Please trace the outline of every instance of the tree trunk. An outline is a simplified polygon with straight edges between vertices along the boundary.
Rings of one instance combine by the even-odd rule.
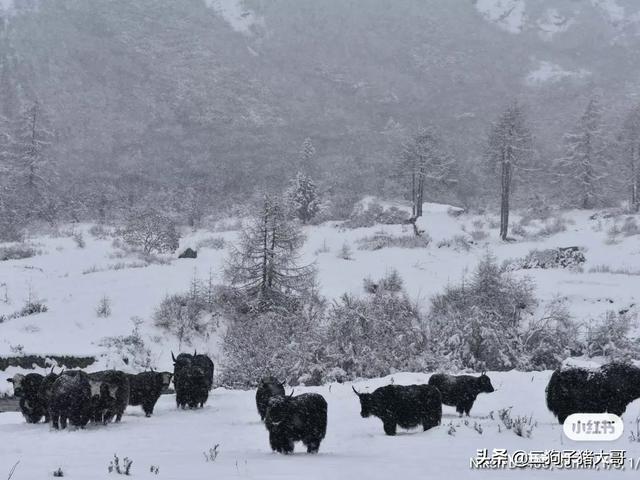
[[[509,212],[510,182],[511,184],[511,164],[508,162],[503,162],[501,175],[502,179],[501,186],[501,201],[500,224],[500,237],[503,241],[507,239],[508,232]]]

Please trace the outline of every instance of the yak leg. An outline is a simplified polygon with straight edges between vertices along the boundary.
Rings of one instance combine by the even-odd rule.
[[[394,421],[386,421],[383,423],[383,427],[386,435],[388,435],[392,436],[396,434],[396,422]]]
[[[318,453],[319,448],[320,444],[320,440],[315,438],[313,439],[308,439],[303,442],[307,448],[307,452],[310,453]]]

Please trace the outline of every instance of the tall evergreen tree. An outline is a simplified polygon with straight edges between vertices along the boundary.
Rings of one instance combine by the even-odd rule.
[[[532,137],[523,108],[516,100],[506,108],[493,125],[489,135],[487,148],[485,155],[491,172],[499,177],[500,181],[500,236],[503,241],[507,239],[509,222],[510,202],[514,178],[525,168],[533,153]]]
[[[307,224],[311,220],[320,212],[320,203],[319,196],[316,185],[309,175],[302,172],[298,172],[295,178],[291,180],[290,185],[285,194],[288,209],[292,215],[300,219],[303,224]]]
[[[629,207],[632,211],[637,212],[640,210],[640,105],[636,105],[629,113],[625,119],[620,137],[621,157],[621,165],[623,173],[623,178],[628,189]]]
[[[595,207],[602,196],[604,183],[607,174],[606,170],[608,162],[605,150],[606,141],[604,137],[601,108],[597,99],[593,98],[589,102],[574,131],[565,135],[566,155],[558,161],[557,171],[565,187],[565,191],[570,202],[575,206],[586,209]]]
[[[53,137],[43,110],[39,102],[34,102],[23,109],[18,121],[13,143],[14,159],[16,166],[17,182],[23,190],[23,197],[22,201],[29,205],[28,217],[42,215],[50,202],[55,171],[50,148]]]
[[[263,304],[281,305],[305,292],[312,286],[315,271],[312,265],[299,265],[299,251],[305,240],[299,228],[287,220],[284,209],[279,201],[265,194],[259,211],[241,233],[238,248],[234,248],[228,260],[225,275],[230,283]]]
[[[308,136],[303,142],[300,153],[300,159],[301,167],[305,173],[310,174],[313,172],[314,168],[313,161],[316,154],[316,150],[311,140]]]

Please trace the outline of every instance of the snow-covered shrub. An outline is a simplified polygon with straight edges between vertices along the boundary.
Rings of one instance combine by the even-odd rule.
[[[363,281],[363,285],[365,292],[373,294],[381,290],[389,292],[394,292],[398,293],[403,291],[404,283],[398,271],[394,269],[390,269],[385,275],[385,276],[376,281],[372,280],[370,277],[366,277]]]
[[[464,368],[504,370],[518,366],[522,360],[521,323],[523,317],[529,317],[535,309],[537,302],[533,294],[534,285],[529,278],[517,279],[502,273],[494,257],[488,253],[481,261],[470,279],[466,280],[460,285],[447,287],[444,293],[434,296],[431,301],[431,309],[429,315],[429,345],[435,357],[454,368]]]
[[[599,321],[587,323],[586,340],[586,352],[588,356],[603,356],[613,360],[626,360],[630,358],[636,358],[640,353],[640,340],[630,338],[630,332],[636,325],[636,315],[631,312],[619,313],[621,312],[608,311]]]
[[[159,212],[148,209],[134,211],[127,216],[125,226],[117,231],[119,235],[128,245],[136,248],[140,248],[145,254],[175,252],[179,245],[180,235],[173,220],[167,216]]]
[[[74,231],[71,235],[71,237],[75,243],[77,247],[82,249],[86,247],[86,243],[84,239],[83,233],[80,231]]]
[[[120,463],[120,458],[114,453],[114,459],[110,463],[108,467],[108,473],[114,473],[127,476],[131,475],[131,468],[134,461],[128,458],[129,457],[124,457],[122,461],[122,466]]]
[[[195,337],[209,335],[210,331],[217,327],[217,307],[215,298],[217,294],[216,287],[212,285],[211,280],[205,284],[193,278],[188,292],[168,295],[162,301],[153,314],[153,319],[156,326],[176,336],[180,343],[190,344]]]
[[[96,315],[101,318],[108,318],[111,314],[111,299],[105,295],[103,295],[97,305],[96,310]]]
[[[521,416],[511,417],[511,407],[508,408],[500,409],[498,413],[500,419],[507,430],[511,430],[518,436],[525,438],[531,438],[533,431],[537,424],[532,417]]]
[[[16,245],[11,245],[0,248],[0,261],[13,260],[17,260],[26,258],[30,258],[38,254],[38,252],[33,246],[25,244],[14,244]]]
[[[97,239],[102,240],[106,239],[112,235],[111,230],[106,227],[100,224],[96,224],[89,227],[88,233],[92,236]]]
[[[450,248],[458,252],[463,251],[468,251],[472,248],[473,241],[464,235],[456,235],[450,238],[441,240],[437,245],[438,248]]]
[[[594,266],[589,269],[589,273],[608,273],[615,274],[630,275],[635,276],[640,275],[640,269],[634,269],[627,267],[623,267],[615,268],[605,264],[600,264]]]
[[[339,258],[345,260],[353,260],[353,254],[352,250],[350,246],[347,242],[344,242],[337,254],[337,258]]]
[[[325,343],[328,363],[341,369],[348,378],[385,376],[396,371],[422,371],[425,367],[426,338],[424,321],[420,313],[403,292],[393,291],[378,288],[374,293],[361,298],[345,294],[328,311]]]
[[[631,236],[640,234],[640,227],[635,218],[631,216],[626,218],[620,230],[623,235],[627,236]]]
[[[150,350],[146,345],[144,340],[140,332],[140,325],[144,322],[140,319],[133,316],[132,321],[134,326],[130,334],[126,335],[107,337],[102,338],[99,345],[108,350],[107,368],[121,368],[125,365],[130,368],[137,371],[145,370],[153,367]]]
[[[259,379],[267,375],[272,375],[293,385],[310,380],[306,376],[317,371],[322,378],[323,367],[319,364],[323,349],[321,332],[316,318],[301,311],[288,312],[281,309],[276,310],[239,312],[231,316],[223,341],[224,361],[222,372],[222,384],[228,386],[255,386]]]
[[[522,337],[522,349],[523,353],[521,367],[536,370],[555,369],[561,365],[562,361],[569,357],[582,354],[583,345],[579,340],[579,328],[570,315],[564,298],[557,297],[547,304],[541,318],[531,319],[523,330]]]
[[[361,238],[356,241],[359,250],[379,250],[385,248],[397,247],[398,248],[424,248],[428,246],[431,241],[431,238],[426,232],[421,235],[405,235],[397,236],[391,235],[385,232],[377,232],[372,235]]]
[[[64,472],[60,466],[59,468],[54,471],[53,470],[52,476],[55,477],[59,478],[64,477]]]
[[[349,219],[343,223],[343,227],[351,228],[370,227],[379,224],[405,224],[410,217],[409,213],[394,206],[385,209],[382,205],[376,202],[369,202],[365,207],[359,204],[355,207]]]
[[[485,231],[481,229],[475,229],[470,232],[471,237],[475,244],[476,243],[482,241],[488,238],[489,234]]]
[[[561,248],[542,250],[532,250],[523,258],[509,260],[505,261],[503,267],[505,271],[513,271],[525,269],[533,269],[538,268],[542,269],[557,268],[565,268],[578,269],[585,263],[586,259],[581,247],[567,247]]]
[[[225,246],[225,242],[224,238],[220,237],[206,237],[197,242],[196,246],[196,250],[203,248],[207,248],[215,250],[222,250]]]

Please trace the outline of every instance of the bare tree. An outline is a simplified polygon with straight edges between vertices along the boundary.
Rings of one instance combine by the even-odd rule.
[[[503,241],[507,239],[509,222],[510,200],[514,178],[518,173],[519,167],[524,167],[533,154],[531,133],[527,123],[527,119],[523,107],[515,100],[506,108],[493,125],[489,135],[488,146],[485,155],[491,170],[500,176],[500,236]]]
[[[422,216],[422,208],[424,200],[425,184],[430,181],[443,181],[447,179],[451,171],[453,160],[446,148],[438,131],[434,127],[429,126],[421,129],[403,148],[401,168],[404,174],[409,176],[411,188],[412,212],[412,219]]]

